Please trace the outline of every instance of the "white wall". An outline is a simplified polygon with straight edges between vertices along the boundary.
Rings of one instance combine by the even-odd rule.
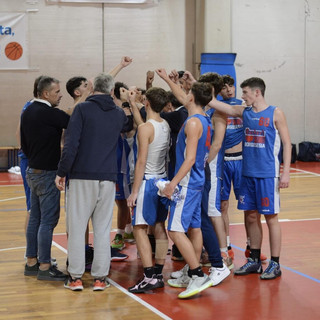
[[[128,55],[133,57],[134,63],[120,73],[117,79],[131,85],[145,86],[145,72],[159,67],[183,69],[195,71],[201,52],[237,52],[236,67],[238,82],[252,76],[263,77],[267,86],[266,97],[268,102],[282,108],[286,114],[292,139],[295,144],[305,140],[320,142],[320,113],[318,109],[318,92],[320,68],[319,60],[320,48],[318,37],[320,30],[320,19],[319,0],[180,0],[159,0],[157,5],[54,4],[49,4],[44,0],[0,0],[0,11],[24,11],[29,8],[40,10],[34,13],[29,13],[29,50],[31,71],[0,71],[0,111],[1,115],[0,128],[0,146],[16,145],[14,134],[22,106],[31,97],[34,78],[42,74],[47,74],[60,79],[64,96],[61,103],[62,108],[68,107],[72,102],[65,89],[65,82],[74,75],[94,76],[102,70],[108,71],[119,62],[121,56]],[[167,88],[160,80],[156,79],[154,84]]]

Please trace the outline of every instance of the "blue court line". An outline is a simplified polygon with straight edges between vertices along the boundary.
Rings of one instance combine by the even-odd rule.
[[[305,274],[295,270],[289,267],[285,266],[281,264],[281,268],[282,268],[297,274],[311,280],[316,282],[319,283],[320,283],[320,280]],[[239,247],[234,245],[233,243],[232,246],[232,247],[237,249],[243,252],[245,252],[245,249]]]

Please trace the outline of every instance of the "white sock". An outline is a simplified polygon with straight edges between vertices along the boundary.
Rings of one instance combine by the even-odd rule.
[[[132,228],[132,224],[130,223],[131,224],[126,224],[125,228],[124,232],[125,230],[125,233],[129,234],[132,233],[133,229]]]

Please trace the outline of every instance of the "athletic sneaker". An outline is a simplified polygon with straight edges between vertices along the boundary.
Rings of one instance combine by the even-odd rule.
[[[212,281],[208,275],[204,274],[203,278],[196,275],[193,275],[186,290],[182,292],[178,295],[178,298],[183,299],[191,297],[212,286],[213,282]]]
[[[114,239],[111,243],[111,247],[119,250],[122,250],[125,246],[124,240],[121,234],[116,234]]]
[[[94,249],[93,247],[89,245],[86,249],[85,252],[85,271],[91,271],[92,264],[94,256]]]
[[[158,282],[158,288],[162,288],[164,287],[164,283],[163,276],[162,274],[156,274],[155,277],[157,278]]]
[[[32,266],[28,266],[27,264],[25,265],[24,274],[26,276],[37,276],[39,269],[39,263],[37,262],[36,264]]]
[[[262,273],[262,269],[261,262],[262,261],[256,262],[251,258],[246,259],[248,260],[247,263],[238,269],[234,271],[234,274],[237,275],[245,275],[253,273],[257,273],[260,274]]]
[[[180,252],[176,246],[176,245],[173,244],[172,247],[171,256],[172,254],[171,259],[174,261],[183,261],[184,259]]]
[[[151,278],[147,278],[144,274],[144,278],[140,279],[134,286],[128,288],[128,291],[132,293],[144,293],[148,291],[156,289],[161,287],[161,284],[155,274]]]
[[[94,291],[102,291],[106,289],[108,287],[110,287],[110,284],[106,278],[101,278],[103,279],[94,279],[93,290]]]
[[[171,278],[175,278],[176,279],[188,274],[189,266],[187,263],[183,268],[177,271],[171,273]]]
[[[234,266],[232,258],[225,253],[223,252],[221,252],[221,255],[223,259],[224,264],[230,269],[230,270],[234,268]]]
[[[230,275],[231,272],[230,271],[226,265],[222,265],[224,266],[221,268],[211,267],[209,270],[210,273],[209,276],[213,283],[212,286],[216,286],[217,285]]]
[[[65,280],[67,277],[67,275],[58,270],[55,266],[49,266],[51,267],[47,270],[40,270],[40,268],[37,275],[37,279],[39,280],[56,281],[65,281]]]
[[[281,276],[281,272],[279,263],[276,262],[271,260],[268,266],[262,274],[261,273],[260,279],[265,280],[269,280],[274,279]]]
[[[70,275],[66,280],[64,286],[64,287],[73,291],[81,291],[83,290],[83,286],[81,278],[77,278],[73,279]]]
[[[234,252],[231,246],[228,246],[228,255],[233,261],[234,259]]]
[[[177,278],[170,279],[166,282],[172,287],[180,288],[184,288],[188,287],[189,284],[191,279],[188,275],[188,273],[184,274],[181,277]]]
[[[128,257],[129,256],[120,252],[116,249],[111,247],[111,261],[122,261],[127,259]]]
[[[260,260],[263,262],[267,260],[267,256],[262,253],[260,255]],[[245,251],[245,257],[248,258],[250,257],[250,248],[247,248]]]
[[[135,242],[134,236],[133,233],[134,232],[128,233],[125,232],[123,238],[125,242],[127,242],[131,243]]]

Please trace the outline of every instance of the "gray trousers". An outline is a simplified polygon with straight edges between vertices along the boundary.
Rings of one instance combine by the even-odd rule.
[[[95,278],[106,277],[109,273],[111,257],[110,244],[110,235],[115,195],[115,183],[110,181],[70,179],[67,191],[68,202],[66,220],[67,218],[68,246],[68,258],[69,262],[68,271],[72,277],[81,278],[85,270],[85,233],[89,219],[91,218],[92,222],[94,237],[94,258],[91,270],[91,275]]]

